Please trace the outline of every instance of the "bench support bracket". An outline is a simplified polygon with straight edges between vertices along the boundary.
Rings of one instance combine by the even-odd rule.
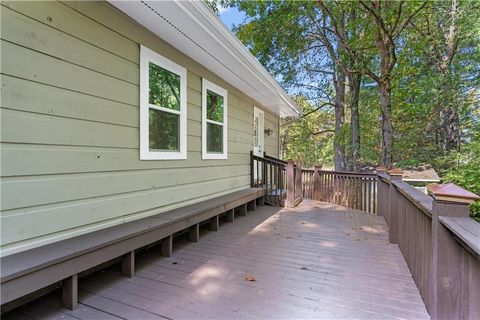
[[[172,246],[173,236],[171,235],[169,235],[161,241],[161,255],[166,257],[170,257],[172,253]]]
[[[78,301],[78,275],[76,274],[67,278],[62,281],[62,303],[64,307],[68,309],[73,310],[77,307]]]
[[[122,256],[121,271],[122,275],[126,277],[131,278],[134,276],[135,268],[135,251],[132,251]]]
[[[248,202],[247,206],[248,210],[252,211],[256,210],[256,200],[251,200],[253,201]]]
[[[189,240],[193,242],[198,242],[199,240],[199,224],[194,224],[196,225],[191,226],[189,232]]]

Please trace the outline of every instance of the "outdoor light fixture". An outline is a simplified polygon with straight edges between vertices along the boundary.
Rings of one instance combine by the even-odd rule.
[[[267,136],[272,136],[273,134],[273,130],[271,129],[265,129],[264,131]]]

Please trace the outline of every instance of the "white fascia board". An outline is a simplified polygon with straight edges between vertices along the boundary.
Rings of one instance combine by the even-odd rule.
[[[285,92],[248,50],[223,24],[202,1],[111,1],[112,4],[161,38],[235,87],[257,101],[271,111],[281,116],[299,116],[299,111],[296,105]]]

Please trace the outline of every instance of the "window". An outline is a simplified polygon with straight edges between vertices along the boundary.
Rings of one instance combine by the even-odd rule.
[[[144,160],[177,159],[186,159],[186,146],[187,142],[186,125],[187,118],[186,87],[186,69],[147,48],[141,46],[140,55],[140,159]]]
[[[202,159],[227,159],[228,154],[227,149],[227,91],[224,89],[202,78]]]

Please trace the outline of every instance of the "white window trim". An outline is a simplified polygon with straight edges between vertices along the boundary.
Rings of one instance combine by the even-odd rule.
[[[140,160],[164,160],[187,159],[187,70],[181,66],[153,51],[141,45],[140,50]],[[180,111],[165,108],[149,104],[149,61],[163,68],[180,76]],[[149,109],[151,108],[180,115],[179,123],[180,127],[179,131],[179,151],[150,151],[149,144]]]
[[[203,78],[202,79],[202,159],[206,160],[209,159],[228,159],[228,109],[228,100],[227,98],[228,94],[227,90]],[[211,153],[207,152],[207,123],[210,123],[223,126],[223,153]],[[207,89],[223,97],[223,123],[207,119]]]

